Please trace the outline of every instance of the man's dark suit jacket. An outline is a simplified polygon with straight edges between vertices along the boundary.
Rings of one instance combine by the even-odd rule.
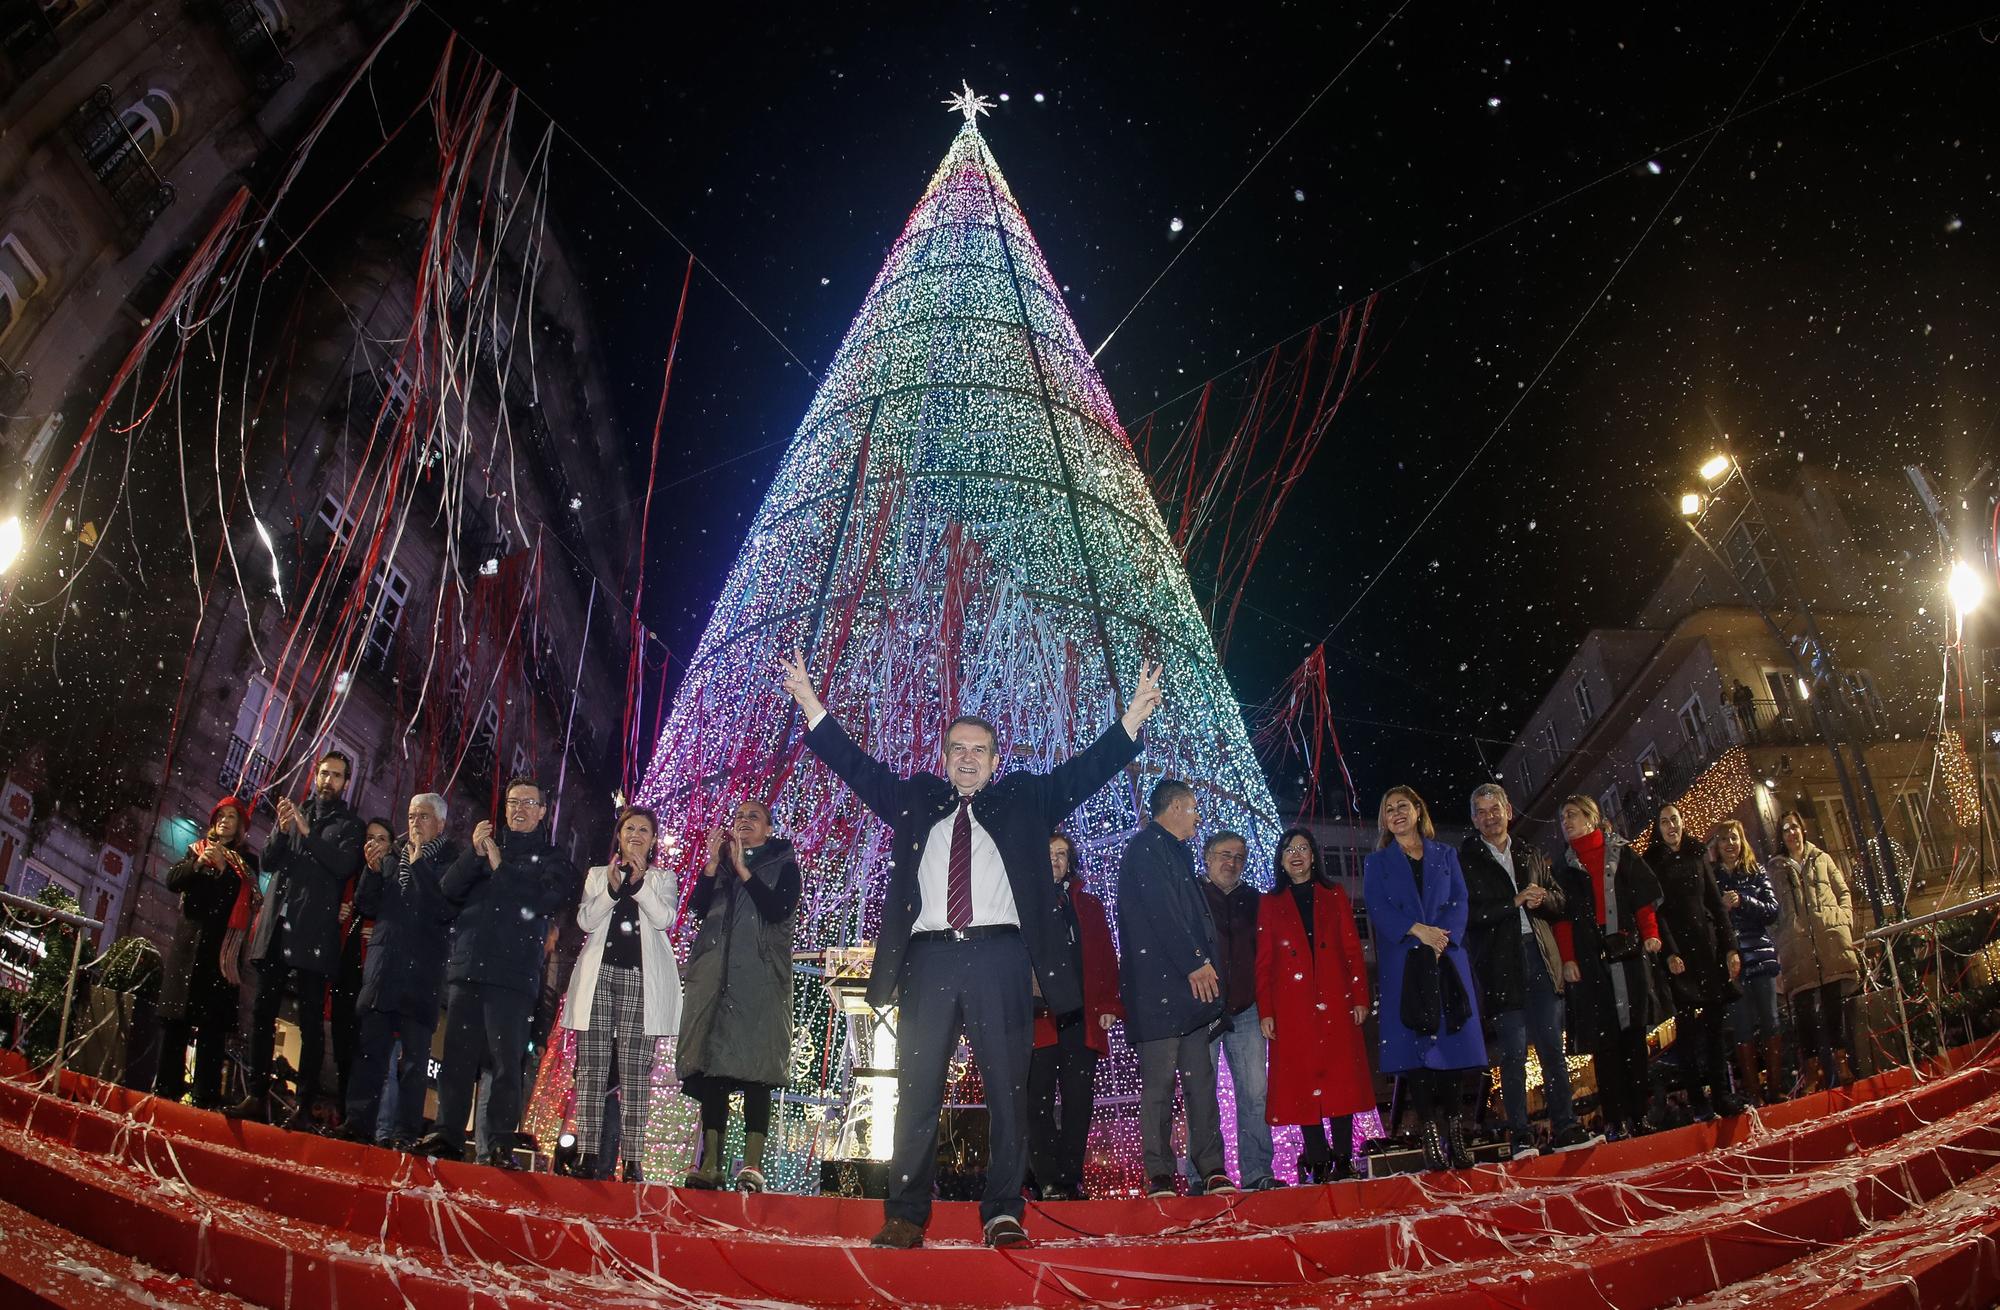
[[[1049,851],[1049,838],[1069,815],[1140,754],[1144,746],[1115,721],[1089,748],[1045,774],[1008,771],[976,795],[971,811],[998,848],[1014,897],[1025,944],[1045,1001],[1059,1016],[1083,1008],[1082,989],[1066,934],[1059,932]],[[805,736],[806,745],[894,832],[892,866],[867,1000],[877,1008],[891,1003],[901,982],[910,936],[920,909],[919,869],[932,829],[955,806],[955,790],[945,779],[927,772],[904,778],[862,750],[829,713]]]

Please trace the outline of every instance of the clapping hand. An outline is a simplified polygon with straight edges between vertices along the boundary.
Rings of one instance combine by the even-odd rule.
[[[703,876],[712,876],[718,871],[720,859],[720,853],[724,845],[729,839],[728,831],[719,825],[710,829],[707,835],[707,855],[703,870]]]
[[[280,827],[291,827],[301,839],[308,835],[308,830],[302,813],[296,804],[287,797],[280,797],[276,804],[277,817]]]
[[[1164,701],[1159,681],[1164,668],[1160,663],[1142,664],[1139,681],[1121,721],[1128,734],[1136,740],[1142,727]]]
[[[500,862],[500,852],[493,839],[494,826],[491,820],[481,820],[475,826],[472,833],[471,841],[474,851],[484,856],[488,861],[490,866],[497,869]]]

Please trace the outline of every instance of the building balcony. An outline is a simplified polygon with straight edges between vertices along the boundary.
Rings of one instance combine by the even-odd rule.
[[[160,176],[121,118],[109,86],[99,86],[70,116],[68,131],[86,166],[104,187],[118,215],[127,241],[136,242],[175,200],[175,189]]]
[[[259,92],[267,94],[294,77],[296,69],[285,53],[291,34],[277,15],[283,12],[279,7],[258,4],[255,0],[216,0],[207,7],[220,28],[224,43]]]
[[[263,753],[252,749],[248,741],[232,733],[217,775],[218,786],[224,793],[245,797],[253,793],[263,791],[275,771],[275,762]]]

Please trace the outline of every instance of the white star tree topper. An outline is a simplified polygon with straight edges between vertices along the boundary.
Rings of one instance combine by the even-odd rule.
[[[973,92],[968,83],[962,81],[962,92],[952,95],[942,103],[950,110],[962,113],[968,124],[974,124],[978,114],[989,114],[994,102]]]

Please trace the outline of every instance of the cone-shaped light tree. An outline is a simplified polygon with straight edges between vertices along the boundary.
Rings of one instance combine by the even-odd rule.
[[[957,713],[980,714],[998,725],[1004,767],[1046,768],[1084,746],[1120,713],[1143,658],[1163,662],[1165,698],[1141,762],[1079,810],[1071,825],[1091,887],[1110,898],[1119,846],[1142,822],[1145,791],[1163,773],[1191,780],[1200,794],[1204,829],[1235,828],[1266,852],[1277,830],[1274,807],[1184,568],[1108,396],[1021,210],[975,121],[985,102],[968,93],[951,101],[967,118],[881,267],[791,443],[687,668],[639,794],[675,830],[684,887],[699,865],[694,831],[715,823],[746,793],[772,800],[778,829],[796,843],[805,880],[798,947],[854,943],[873,935],[889,835],[799,744],[804,726],[778,684],[776,655],[800,648],[828,706],[871,753],[907,771],[938,768],[944,725]],[[800,1049],[800,1067],[827,1068],[821,1053]]]

